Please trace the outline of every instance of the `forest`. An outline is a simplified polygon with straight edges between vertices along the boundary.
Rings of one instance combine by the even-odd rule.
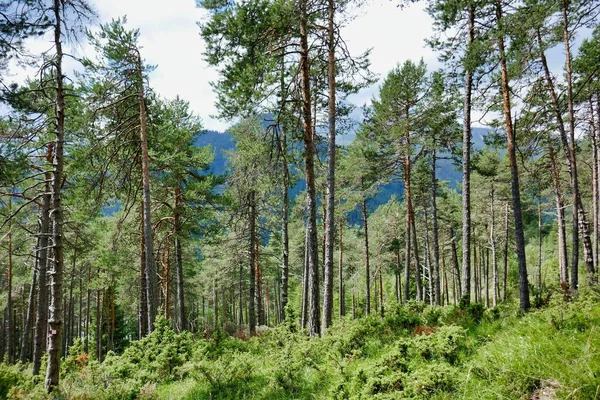
[[[203,40],[202,58],[219,76],[211,82],[219,118],[229,126],[226,132],[209,131],[188,99],[165,96],[153,88],[155,66],[145,60],[140,31],[123,16],[101,21],[93,0],[0,0],[0,309],[0,399],[600,399],[600,289],[598,281],[600,217],[600,0],[393,0],[398,14],[420,6],[433,22],[433,34],[422,46],[436,52],[437,66],[395,53],[396,66],[382,77],[372,72],[371,51],[355,54],[343,35],[346,27],[376,0],[195,0],[206,17],[197,22],[196,32]],[[367,89],[374,94],[365,105],[353,101]],[[32,43],[44,39],[47,49],[38,52]],[[25,79],[16,79],[15,70],[30,71]],[[187,80],[207,79],[201,71]]]

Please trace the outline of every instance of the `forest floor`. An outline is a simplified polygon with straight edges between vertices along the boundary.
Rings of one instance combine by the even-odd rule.
[[[383,319],[375,314],[366,318],[339,320],[323,338],[310,339],[292,322],[268,330],[260,337],[238,339],[217,331],[207,338],[194,338],[189,333],[175,334],[164,319],[160,319],[154,332],[140,341],[133,342],[121,355],[108,354],[102,363],[89,359],[75,346],[63,364],[60,393],[54,398],[74,399],[446,399],[600,399],[600,296],[596,293],[582,293],[573,301],[566,302],[558,291],[550,297],[548,303],[524,316],[518,315],[518,306],[510,302],[488,310],[478,304],[462,309],[451,306],[436,308],[413,302],[406,306],[389,306]],[[38,379],[32,379],[28,366],[0,366],[0,397],[36,399],[47,398]]]

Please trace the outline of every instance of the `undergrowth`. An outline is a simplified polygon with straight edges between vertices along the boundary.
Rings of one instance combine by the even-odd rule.
[[[208,338],[194,338],[188,333],[176,334],[164,318],[160,318],[153,333],[141,340],[133,343],[120,355],[109,353],[101,364],[84,354],[80,342],[74,345],[63,363],[60,392],[54,397],[68,399],[405,399],[529,399],[539,390],[549,386],[559,399],[600,399],[600,299],[597,294],[585,293],[569,303],[556,294],[545,307],[519,317],[517,306],[509,303],[487,311],[478,304],[462,309],[455,307],[434,308],[413,302],[405,306],[389,306],[384,319],[374,315],[356,320],[343,319],[335,323],[323,338],[310,338],[292,321],[266,331],[263,336],[240,340],[218,331]],[[0,398],[25,399],[46,398],[40,379],[31,377],[28,366],[8,366],[0,363]]]

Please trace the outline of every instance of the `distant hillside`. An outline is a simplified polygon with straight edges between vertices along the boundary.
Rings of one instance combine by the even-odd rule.
[[[212,131],[205,131],[196,137],[195,144],[199,147],[210,145],[215,155],[209,171],[217,175],[226,174],[228,165],[227,151],[235,150],[235,144],[231,135],[227,132],[223,133]],[[380,205],[386,203],[394,194],[399,198],[403,197],[404,186],[402,182],[398,181],[394,181],[380,187],[376,196],[367,203],[371,212]],[[460,167],[455,166],[450,158],[442,158],[438,161],[437,176],[442,181],[447,181],[450,187],[456,189],[461,180],[462,173]],[[490,130],[486,128],[473,128],[473,145],[474,149],[480,149],[484,147],[484,137]],[[305,189],[305,184],[303,180],[291,189],[290,197],[293,198]],[[360,217],[358,213],[351,213],[349,216],[349,223],[360,223]],[[327,148],[323,145],[323,152]]]

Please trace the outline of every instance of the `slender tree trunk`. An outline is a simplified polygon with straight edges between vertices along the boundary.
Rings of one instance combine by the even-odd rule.
[[[477,304],[480,300],[480,284],[479,286],[480,281],[479,276],[480,266],[478,262],[477,243],[476,245],[476,241],[473,245],[473,262],[474,294],[474,300]]]
[[[61,198],[64,162],[63,157],[63,150],[65,126],[65,100],[64,96],[62,62],[63,55],[62,48],[62,20],[61,20],[64,3],[59,0],[54,0],[53,9],[55,19],[54,32],[56,86],[55,109],[55,116],[56,120],[55,137],[51,199],[52,209],[50,216],[52,223],[53,261],[50,273],[50,299],[48,321],[49,336],[47,349],[48,355],[48,365],[46,375],[45,384],[47,391],[51,392],[58,387],[61,355],[60,349],[62,330],[62,323],[61,319],[62,311],[63,251],[63,239],[62,235],[63,221]]]
[[[444,303],[449,306],[449,294],[448,285],[447,274],[445,256],[445,251],[442,251],[441,255],[442,263],[442,268],[443,290],[443,294],[441,304],[443,307]]]
[[[148,311],[147,290],[146,267],[145,245],[144,224],[144,208],[142,203],[141,210],[141,219],[142,223],[140,225],[140,267],[139,278],[140,276],[139,297],[138,334],[139,340],[148,334]]]
[[[537,281],[538,297],[541,297],[542,287],[542,213],[541,200],[539,196],[538,199],[538,250]]]
[[[411,226],[412,242],[414,254],[415,264],[415,277],[417,293],[416,299],[419,301],[424,301],[424,292],[422,284],[421,269],[419,257],[418,243],[417,238],[416,231],[417,233],[414,211],[412,208],[412,200],[410,205],[411,209],[410,213],[411,215]]]
[[[309,248],[308,244],[309,240],[309,233],[308,229],[305,229],[304,248],[303,271],[302,301],[301,318],[301,325],[302,329],[305,329],[307,325],[308,303],[308,288],[309,284],[308,282],[309,278],[308,263],[308,254]]]
[[[241,328],[243,324],[243,311],[244,307],[243,296],[243,265],[241,262],[239,265],[239,276],[238,285],[239,297],[238,318],[238,326]]]
[[[339,256],[338,260],[339,266],[338,276],[339,296],[339,317],[342,318],[345,314],[345,292],[343,270],[343,218],[340,218],[339,229]]]
[[[254,242],[255,246],[254,259],[255,274],[256,296],[257,322],[259,326],[265,325],[264,303],[263,301],[262,278],[262,273],[260,264],[259,259],[259,244],[258,233],[255,231],[256,238]]]
[[[458,300],[461,296],[461,292],[459,286],[462,281],[461,278],[461,272],[458,260],[457,244],[457,238],[456,233],[453,228],[450,228],[451,242],[451,254],[452,262],[454,270],[453,275],[454,306]]]
[[[396,260],[395,283],[395,291],[396,301],[400,304],[402,304],[401,281],[400,277],[401,271],[401,270],[400,248],[399,244],[396,250]]]
[[[592,285],[595,284],[597,280],[593,257],[592,243],[590,237],[589,226],[579,190],[577,162],[576,158],[575,119],[573,86],[572,69],[572,59],[570,47],[571,32],[569,30],[567,9],[570,0],[562,0],[563,30],[563,37],[565,48],[565,56],[566,62],[565,66],[567,89],[568,117],[569,127],[570,150],[573,166],[573,186],[577,208],[576,208],[578,219],[578,228],[583,240],[584,258],[586,268],[588,284]],[[572,279],[573,288],[577,289],[578,279]],[[577,274],[577,270],[573,269],[571,274]]]
[[[484,269],[485,291],[485,304],[486,308],[489,308],[489,297],[490,299],[489,292],[489,250],[490,249],[486,248],[484,249],[485,253],[485,262]]]
[[[218,297],[216,284],[216,280],[214,277],[212,281],[213,313],[213,330],[217,330],[219,326],[219,320],[218,301]]]
[[[91,313],[90,314],[91,300],[91,264],[89,264],[87,274],[87,288],[86,311],[85,334],[84,352],[89,355],[89,340],[90,334],[89,330]]]
[[[34,249],[34,255],[35,255],[33,271],[28,300],[27,314],[26,316],[22,334],[20,354],[19,359],[22,364],[26,363],[30,355],[32,347],[30,343],[30,339],[32,332],[32,328],[35,311],[35,299],[37,279],[37,273],[39,266],[38,250],[40,245],[40,237],[38,236],[36,240],[36,246]]]
[[[283,321],[286,317],[286,308],[288,304],[289,270],[289,232],[288,228],[289,224],[289,169],[287,159],[287,129],[284,115],[284,123],[282,124],[281,137],[283,160],[283,181],[282,230],[282,267],[281,290],[281,318]],[[282,89],[285,85],[283,78],[283,71],[282,74]]]
[[[365,264],[365,304],[366,308],[365,311],[366,315],[369,315],[371,310],[370,303],[371,298],[370,287],[370,262],[369,249],[368,226],[368,219],[366,199],[363,199],[362,204],[362,209],[364,228],[364,242]],[[362,177],[361,182],[362,184]]]
[[[308,263],[308,273],[309,277],[308,286],[308,331],[311,336],[318,335],[320,327],[319,320],[319,278],[318,247],[316,217],[316,199],[314,165],[315,149],[311,116],[311,98],[308,35],[308,19],[307,0],[299,0],[299,17],[301,86],[302,100],[304,141],[305,175],[306,179],[308,203]]]
[[[164,315],[166,319],[169,319],[170,302],[171,293],[170,289],[171,285],[170,258],[169,251],[169,245],[168,241],[165,241],[165,248],[163,252],[164,277],[164,290],[165,294],[164,303]]]
[[[14,352],[15,348],[14,335],[13,306],[12,298],[13,260],[12,221],[12,217],[8,222],[7,245],[8,254],[7,271],[7,293],[6,314],[7,324],[6,322],[5,352],[8,364],[14,363]],[[8,202],[8,212],[11,213],[12,205],[12,197],[9,197]]]
[[[103,303],[102,298],[103,298],[101,290],[96,290],[96,332],[95,336],[96,342],[96,359],[100,362],[102,362],[103,353],[102,352],[103,316]],[[99,276],[99,270],[98,273]]]
[[[598,183],[599,184],[598,170],[599,166],[598,155],[598,134],[595,122],[594,113],[593,99],[591,95],[589,98],[590,128],[590,137],[592,145],[592,159],[593,163],[592,168],[593,203],[593,256],[594,254],[593,263],[596,269],[598,265],[598,229],[600,208]]]
[[[528,283],[522,215],[518,169],[516,154],[516,150],[517,146],[513,129],[511,111],[509,79],[507,70],[503,36],[498,36],[498,45],[501,73],[501,85],[503,101],[503,111],[506,128],[508,154],[511,173],[511,189],[515,227],[516,244],[520,281],[520,307],[522,312],[526,312],[530,309],[530,304]],[[497,24],[500,32],[503,32],[503,22],[502,17],[503,13],[501,0],[495,0]]]
[[[408,302],[410,295],[410,291],[409,287],[410,281],[411,249],[411,223],[409,207],[410,198],[405,190],[406,215],[405,222],[405,273],[404,296],[404,303]],[[405,169],[406,172],[406,166]]]
[[[431,251],[429,237],[429,231],[427,210],[425,208],[424,213],[424,223],[425,227],[424,242],[425,247],[424,252],[424,258],[425,264],[423,276],[428,282],[429,303],[432,307],[434,303],[434,298],[433,294],[434,290],[434,285],[432,277],[432,271],[433,269],[431,261]],[[425,292],[423,295],[423,301],[427,300]],[[427,276],[425,276],[425,272],[427,272]]]
[[[499,279],[498,275],[497,254],[497,250],[495,234],[495,191],[494,184],[492,181],[491,200],[491,207],[490,205],[491,213],[490,236],[490,243],[492,255],[492,284],[493,288],[492,295],[492,306],[496,307],[498,303],[498,295]]]
[[[174,241],[175,261],[176,265],[177,293],[177,311],[176,324],[179,331],[187,330],[186,309],[184,299],[184,281],[182,255],[181,240],[182,231],[181,222],[181,189],[178,183],[175,185],[174,202],[174,226],[175,230]]]
[[[461,305],[468,305],[470,302],[471,273],[470,269],[471,229],[471,211],[470,188],[470,159],[472,134],[471,129],[472,88],[473,84],[473,71],[469,68],[465,68],[465,75],[464,108],[462,159],[462,201],[463,205],[462,210],[462,269],[461,292]],[[471,46],[474,40],[475,28],[475,6],[471,4],[468,8],[467,36],[466,40],[467,48]]]
[[[50,261],[48,256],[50,229],[50,218],[49,214],[51,198],[50,191],[50,187],[51,173],[46,171],[45,176],[44,194],[42,197],[42,205],[40,211],[40,224],[39,232],[40,244],[37,253],[39,269],[38,288],[36,300],[36,317],[33,356],[33,374],[38,375],[40,371],[42,354],[46,351],[46,346],[48,315],[48,299],[47,276],[48,268]],[[46,161],[51,162],[53,155],[53,145],[48,145]]]
[[[248,314],[249,330],[251,335],[256,334],[256,323],[255,300],[255,270],[256,246],[255,242],[257,238],[256,235],[256,208],[255,195],[254,191],[250,191],[248,196],[249,210],[249,230],[250,234],[249,255],[250,255],[249,262],[250,275],[249,290],[249,299]]]
[[[323,334],[331,323],[333,311],[333,286],[334,276],[333,269],[335,229],[335,167],[336,145],[335,141],[336,131],[336,81],[335,76],[336,72],[335,57],[334,26],[334,0],[328,0],[328,111],[328,147],[326,209],[325,232],[324,282],[324,289],[321,333]]]
[[[432,275],[434,291],[433,292],[433,300],[435,305],[441,305],[440,294],[440,282],[439,257],[440,259],[439,250],[439,233],[437,211],[437,188],[436,165],[436,152],[433,148],[432,159],[432,169],[431,173],[432,185],[431,189],[432,215],[432,220],[433,260],[433,271]]]
[[[568,283],[568,256],[564,209],[565,209],[560,179],[560,173],[553,146],[549,142],[548,149],[552,178],[554,189],[557,214],[558,236],[559,268],[559,275],[560,283]]]
[[[146,113],[146,101],[144,91],[143,77],[141,55],[137,53],[138,94],[140,123],[140,139],[141,153],[143,209],[143,219],[145,247],[146,292],[147,310],[148,314],[147,321],[148,326],[147,331],[152,332],[154,328],[154,322],[158,311],[159,299],[158,278],[157,267],[154,252],[151,219],[151,198],[149,168],[149,160]]]

